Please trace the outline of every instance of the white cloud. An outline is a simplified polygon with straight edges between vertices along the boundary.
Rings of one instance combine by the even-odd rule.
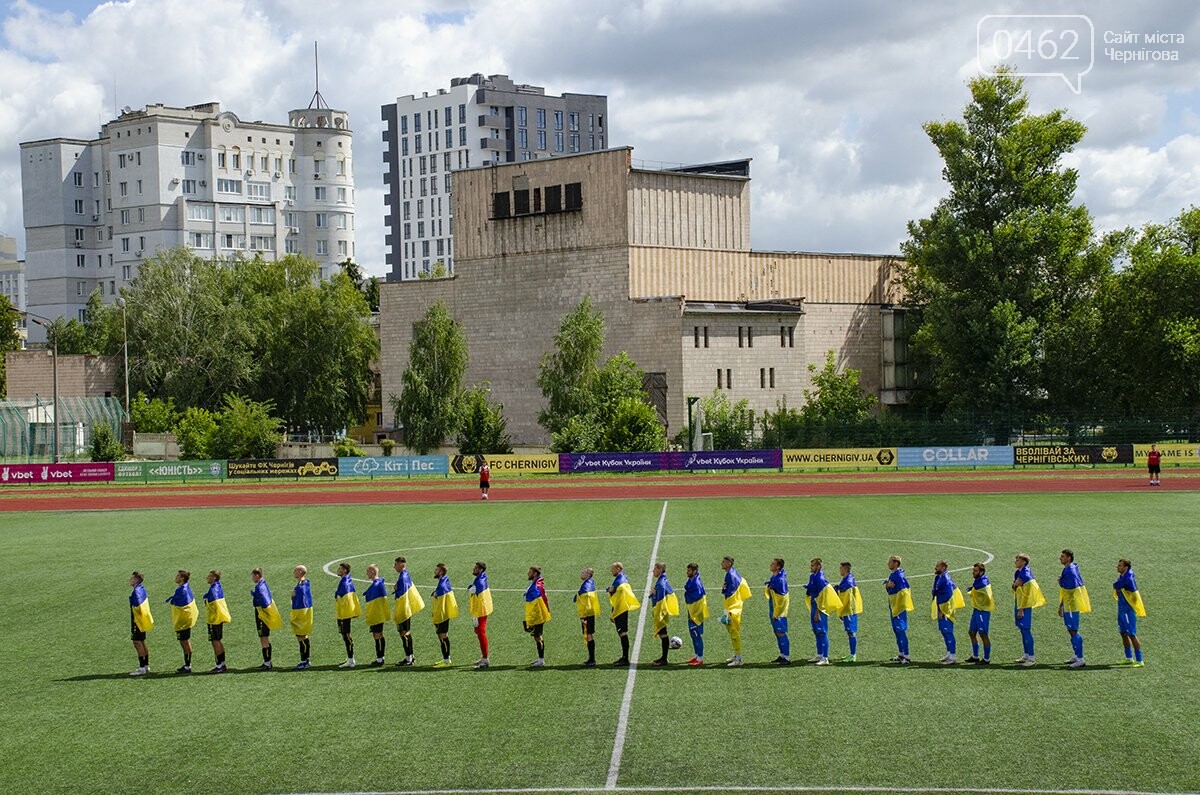
[[[614,0],[593,8],[568,0],[361,0],[333,5],[324,0],[135,0],[105,3],[80,16],[47,12],[34,0],[17,0],[4,18],[0,76],[0,229],[20,235],[22,226],[18,142],[55,136],[92,137],[118,106],[184,105],[213,100],[247,120],[285,121],[289,109],[306,106],[313,94],[312,41],[320,40],[322,93],[332,106],[349,111],[355,135],[358,258],[371,273],[384,272],[380,106],[402,95],[444,88],[455,75],[503,73],[554,92],[607,93],[611,145],[634,145],[636,159],[675,163],[753,157],[753,245],[765,249],[895,252],[909,220],[928,212],[944,192],[939,159],[920,127],[925,120],[957,118],[968,98],[965,81],[975,74],[976,23],[983,13],[1040,13],[1035,2],[996,2],[995,7],[903,4],[874,0],[850,4],[799,4],[785,0]],[[1190,203],[1199,202],[1200,120],[1196,64],[1200,56],[1200,8],[1168,1],[1130,6],[1109,0],[1086,6],[1097,31],[1097,61],[1077,96],[1060,79],[1030,79],[1031,107],[1037,112],[1060,106],[1089,126],[1088,136],[1070,161],[1080,169],[1080,195],[1104,228],[1166,220]],[[1117,63],[1104,59],[1104,30],[1184,32],[1179,63]]]

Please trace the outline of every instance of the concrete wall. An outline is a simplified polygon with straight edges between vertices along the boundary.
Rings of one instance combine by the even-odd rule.
[[[64,397],[110,397],[118,395],[116,383],[123,365],[121,358],[90,355],[61,355],[58,364],[59,396]],[[54,393],[53,380],[54,358],[49,350],[6,351],[7,398],[31,398],[36,395],[48,400]]]
[[[629,174],[629,239],[632,246],[748,251],[750,246],[749,179],[635,170]],[[634,293],[638,295],[674,295],[680,292],[668,290]]]

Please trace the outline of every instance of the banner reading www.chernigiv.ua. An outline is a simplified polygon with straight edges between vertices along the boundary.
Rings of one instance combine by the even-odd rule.
[[[783,449],[783,469],[829,469],[872,468],[896,468],[897,448],[841,448],[819,449]]]

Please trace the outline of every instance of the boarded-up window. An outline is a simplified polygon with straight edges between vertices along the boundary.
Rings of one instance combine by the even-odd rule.
[[[565,210],[570,211],[582,209],[582,196],[581,183],[570,183],[565,186]]]
[[[533,213],[542,213],[542,193],[541,188],[535,188],[532,190],[533,200]]]
[[[507,192],[498,192],[493,194],[493,217],[498,219],[510,217],[510,194]]]
[[[530,196],[528,190],[517,190],[513,192],[514,206],[514,215],[527,215],[530,211]]]
[[[545,187],[545,211],[548,213],[556,213],[562,211],[562,200],[561,196],[562,190],[561,186],[555,185]]]

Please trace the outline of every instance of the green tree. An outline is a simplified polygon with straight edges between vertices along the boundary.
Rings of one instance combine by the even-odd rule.
[[[490,398],[491,389],[489,384],[480,384],[463,393],[460,405],[460,422],[457,434],[457,443],[460,455],[469,455],[507,454],[512,452],[511,439],[506,430],[507,421],[503,413],[503,405]]]
[[[570,417],[560,431],[551,435],[554,452],[596,451],[625,452],[656,451],[666,447],[665,431],[654,407],[650,405],[643,383],[645,373],[622,351],[613,356],[589,378],[580,396],[583,407],[581,412]]]
[[[819,370],[812,362],[807,367],[814,388],[802,390],[806,403],[801,410],[801,415],[815,421],[845,424],[860,422],[870,418],[872,410],[878,402],[876,397],[864,393],[860,386],[861,371],[849,367],[840,374],[837,368],[835,351],[828,350],[823,367]]]
[[[209,410],[197,407],[191,407],[186,410],[179,419],[174,430],[182,459],[189,460],[204,460],[214,458],[211,453],[212,441],[217,429],[216,416]]]
[[[344,436],[336,439],[333,445],[333,449],[335,457],[362,457],[366,454],[357,444],[353,439]]]
[[[1093,229],[1086,208],[1072,205],[1078,174],[1060,162],[1082,138],[1086,128],[1057,109],[1041,116],[1030,114],[1022,80],[1009,70],[994,75],[970,80],[971,101],[964,110],[963,121],[929,122],[923,127],[944,161],[943,177],[951,189],[930,217],[908,224],[909,239],[901,246],[906,258],[902,276],[911,304],[922,309],[923,322],[911,338],[912,349],[931,389],[922,399],[954,411],[1016,413],[1033,407],[1046,393],[1045,363],[1048,343],[1056,340],[1055,327],[1069,321],[1078,304],[1089,301],[1105,274],[1103,258],[1086,256]],[[997,442],[1006,442],[1007,429],[997,428]]]
[[[461,325],[452,318],[444,302],[438,300],[415,325],[408,364],[402,376],[402,394],[389,397],[398,425],[404,429],[406,446],[420,454],[425,454],[435,449],[452,436],[459,426],[459,406],[468,359],[467,343]]]
[[[839,374],[834,350],[827,352],[822,369],[810,363],[808,367],[813,388],[803,390],[805,404],[798,409],[787,406],[786,400],[780,401],[775,412],[765,412],[761,422],[763,447],[820,447],[855,446],[867,443],[877,443],[880,421],[872,412],[878,401],[874,396],[864,393],[859,384],[861,372],[850,367]]]
[[[116,461],[123,458],[124,452],[122,445],[115,435],[111,426],[106,422],[101,422],[92,427],[91,446],[91,461]]]
[[[755,412],[750,408],[748,399],[742,399],[735,404],[730,402],[726,392],[721,390],[714,390],[713,394],[702,399],[698,405],[703,418],[703,430],[713,434],[713,449],[722,450],[746,449],[754,443],[754,433],[756,426]]]
[[[590,297],[585,296],[575,310],[564,317],[554,338],[554,351],[543,354],[537,382],[546,400],[546,406],[539,414],[538,423],[551,434],[561,431],[571,418],[584,414],[589,410],[592,397],[590,389],[592,380],[597,372],[604,340],[605,326],[602,312],[592,304]]]
[[[282,440],[282,420],[273,415],[274,407],[270,401],[256,402],[235,394],[227,394],[224,400],[224,406],[217,419],[217,427],[211,438],[209,451],[212,457],[226,459],[275,458],[277,446]]]
[[[20,336],[17,329],[20,315],[4,295],[0,295],[0,397],[4,397],[7,393],[6,388],[6,371],[5,352],[19,349],[20,343]]]
[[[172,398],[164,400],[160,398],[149,399],[144,392],[138,392],[131,402],[130,409],[131,421],[139,433],[168,433],[178,424],[180,418]]]

